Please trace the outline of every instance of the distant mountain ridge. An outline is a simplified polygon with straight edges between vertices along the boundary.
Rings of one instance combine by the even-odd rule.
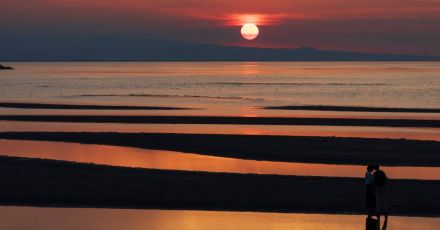
[[[24,40],[19,40],[13,41],[8,44],[0,44],[0,61],[435,61],[440,60],[440,56],[429,56],[397,54],[380,54],[343,51],[323,50],[307,47],[295,48],[291,49],[285,48],[267,48],[251,47],[231,46],[197,43],[191,43],[175,41],[150,39],[144,40],[138,39],[91,38],[85,39],[79,39],[35,40],[31,42]]]

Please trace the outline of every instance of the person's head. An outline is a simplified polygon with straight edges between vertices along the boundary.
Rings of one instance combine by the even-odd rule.
[[[375,164],[373,167],[374,170],[379,171],[380,169],[380,168],[379,164]]]
[[[379,186],[385,186],[383,185],[387,184],[388,179],[386,175],[383,171],[378,171],[373,175],[375,175],[374,178],[375,184]]]
[[[368,172],[372,172],[374,169],[375,168],[374,165],[371,164],[367,166],[367,170]]]

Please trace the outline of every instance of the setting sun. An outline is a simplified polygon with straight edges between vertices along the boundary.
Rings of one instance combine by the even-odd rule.
[[[252,40],[256,38],[259,34],[259,30],[257,26],[253,23],[247,23],[243,25],[241,29],[241,34],[243,37],[244,38],[248,40]]]
[[[0,218],[0,229],[38,229],[51,230],[66,229],[99,230],[139,229],[158,230],[275,229],[328,230],[344,229],[361,230],[404,230],[409,229],[440,230],[440,0],[233,0],[0,0],[0,142],[0,186]]]

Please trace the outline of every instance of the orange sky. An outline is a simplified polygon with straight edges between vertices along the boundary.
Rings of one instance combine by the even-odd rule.
[[[179,0],[173,1],[155,0],[3,0],[0,10],[0,29],[6,32],[8,38],[0,38],[1,43],[20,36],[53,37],[76,36],[80,37],[95,36],[127,36],[139,38],[155,38],[203,43],[228,44],[267,47],[290,47],[311,46],[317,48],[391,53],[440,54],[440,0],[384,0],[380,1],[360,0],[238,0],[231,1],[219,0]],[[253,17],[260,27],[261,35],[253,41],[245,41],[240,36],[239,29],[241,23]]]

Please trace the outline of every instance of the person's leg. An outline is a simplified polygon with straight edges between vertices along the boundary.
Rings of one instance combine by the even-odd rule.
[[[380,221],[380,215],[377,216],[377,221],[376,230],[380,230],[380,224],[381,226]]]
[[[376,227],[379,226],[377,221],[378,220],[372,217],[367,217],[366,220],[366,230],[375,230],[379,229]]]
[[[388,219],[388,215],[385,215],[384,222],[382,229],[382,230],[386,230],[387,229]]]
[[[366,202],[367,214],[370,218],[371,217],[374,215],[376,208],[376,202],[375,193],[373,185],[369,184],[370,185],[366,185]]]

